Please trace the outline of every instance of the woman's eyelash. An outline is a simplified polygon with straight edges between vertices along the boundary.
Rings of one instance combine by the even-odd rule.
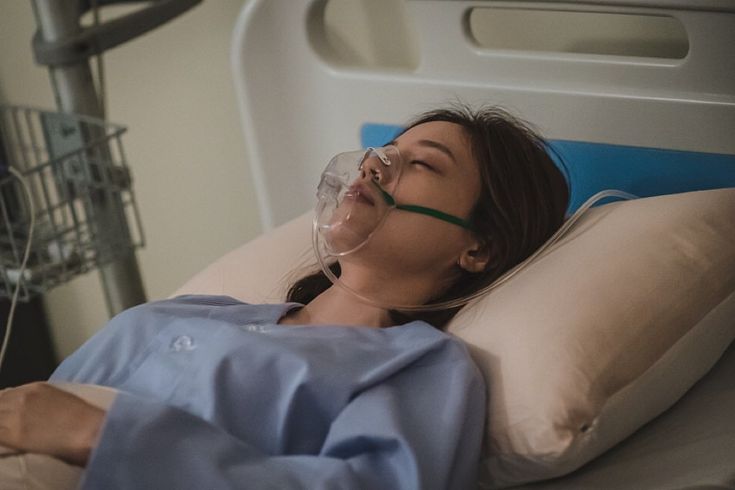
[[[414,164],[422,165],[423,166],[430,170],[435,170],[433,166],[430,165],[424,161],[420,160],[412,160],[411,163]]]

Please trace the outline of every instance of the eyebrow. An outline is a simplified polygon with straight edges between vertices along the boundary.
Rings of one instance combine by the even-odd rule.
[[[449,148],[443,144],[433,140],[422,139],[417,142],[419,145],[426,146],[436,149],[446,155],[456,164],[457,160]],[[387,144],[396,146],[396,140],[392,140],[392,141]]]

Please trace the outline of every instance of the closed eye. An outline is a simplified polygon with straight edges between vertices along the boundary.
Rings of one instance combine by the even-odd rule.
[[[436,169],[431,165],[424,161],[420,160],[412,160],[410,164],[422,166],[428,169],[428,170],[436,172]]]

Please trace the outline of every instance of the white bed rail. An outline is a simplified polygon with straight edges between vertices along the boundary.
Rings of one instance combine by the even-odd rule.
[[[236,24],[232,49],[232,61],[248,156],[257,189],[262,222],[267,229],[305,212],[313,203],[313,185],[331,155],[359,144],[359,127],[366,122],[401,124],[412,114],[458,99],[474,104],[500,104],[536,124],[547,137],[616,144],[735,154],[735,55],[735,2],[722,0],[690,1],[681,0],[643,1],[525,2],[515,1],[405,0],[406,28],[414,33],[418,57],[414,68],[356,66],[334,57],[324,20],[327,0],[249,0]],[[587,54],[487,49],[477,45],[469,32],[468,13],[475,8],[507,8],[620,13],[676,17],[686,30],[690,50],[683,59],[649,58]]]
[[[591,5],[615,7],[619,8],[636,7],[683,10],[692,10],[712,12],[735,12],[735,2],[732,0],[633,0],[575,0],[567,3],[577,6]],[[554,0],[537,0],[541,3],[553,5],[561,3]]]

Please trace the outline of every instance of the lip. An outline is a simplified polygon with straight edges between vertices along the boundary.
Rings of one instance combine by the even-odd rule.
[[[370,205],[375,207],[375,198],[364,184],[360,183],[351,185],[346,195],[358,202],[362,202]]]

